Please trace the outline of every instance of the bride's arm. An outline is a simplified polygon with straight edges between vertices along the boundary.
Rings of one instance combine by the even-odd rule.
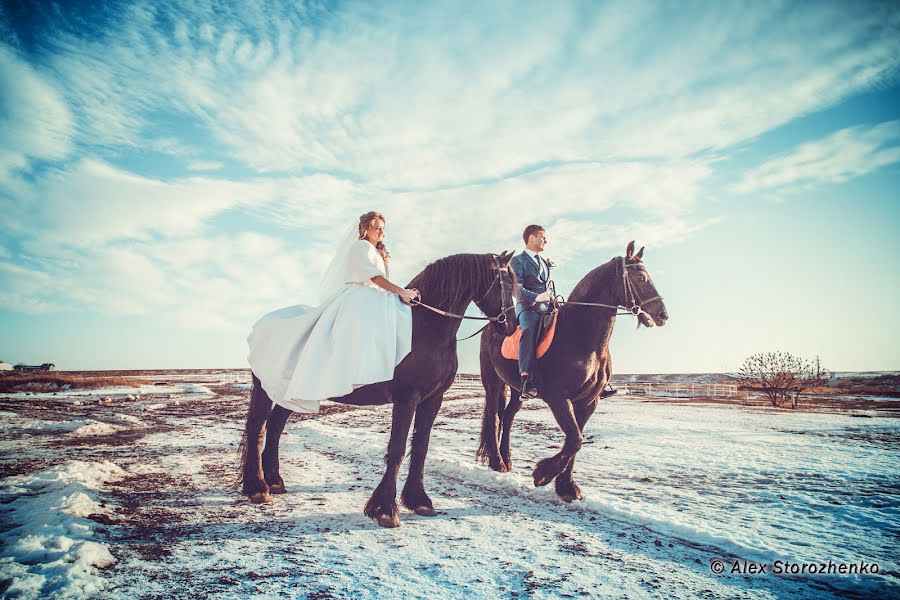
[[[419,295],[417,291],[400,287],[394,284],[381,275],[378,275],[371,278],[371,281],[380,287],[399,296],[404,303],[408,304]]]

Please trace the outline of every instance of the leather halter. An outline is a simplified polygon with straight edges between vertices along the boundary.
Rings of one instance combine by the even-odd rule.
[[[631,303],[631,307],[625,307],[629,312],[635,316],[639,316],[644,311],[642,305],[646,304],[655,300],[662,300],[661,296],[657,295],[647,299],[641,300],[638,295],[635,286],[627,275],[627,268],[640,268],[643,264],[639,262],[631,265],[627,264],[625,256],[621,260],[623,277],[623,283],[625,294],[625,301]]]

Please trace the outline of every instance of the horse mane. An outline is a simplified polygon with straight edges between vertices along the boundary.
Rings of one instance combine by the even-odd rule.
[[[610,277],[617,276],[616,271],[617,263],[621,261],[621,257],[615,257],[607,262],[593,269],[580,280],[573,289],[569,296],[568,300],[575,301],[584,301],[585,298],[595,297],[602,287],[606,285]]]
[[[446,310],[466,304],[486,292],[493,282],[494,274],[488,267],[492,255],[465,253],[448,256],[432,262],[407,285],[408,288],[418,288],[424,303]]]

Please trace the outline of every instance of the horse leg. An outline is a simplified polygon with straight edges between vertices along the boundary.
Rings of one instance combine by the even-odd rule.
[[[546,403],[550,406],[554,416],[565,435],[565,441],[561,450],[553,456],[539,461],[533,473],[533,477],[535,486],[542,486],[547,484],[563,471],[581,447],[582,436],[575,417],[571,401],[566,398],[545,398]]]
[[[588,402],[579,403],[574,409],[577,423],[583,437],[586,424],[596,409],[602,393],[610,379],[612,374],[611,359],[607,350],[605,357],[605,363],[601,377],[600,394]],[[556,493],[565,501],[569,502],[582,499],[582,493],[580,487],[574,482],[573,473],[575,459],[573,458],[561,474],[555,480]]]
[[[438,513],[433,508],[432,502],[424,489],[424,467],[434,421],[442,404],[443,394],[436,394],[417,406],[415,414],[414,429],[412,439],[410,464],[407,479],[401,494],[402,504],[420,516],[434,516]]]
[[[557,494],[565,501],[569,502],[582,499],[582,495],[580,487],[574,482],[573,473],[575,459],[574,456],[561,474],[556,477],[555,484]],[[591,401],[578,404],[574,409],[576,421],[583,437],[586,424],[594,412],[597,406],[597,397]]]
[[[367,516],[377,521],[381,527],[400,527],[396,497],[396,484],[400,465],[404,457],[406,444],[419,395],[410,390],[399,393],[395,393],[393,399],[392,424],[389,444],[385,459],[387,466],[385,474],[365,505],[364,512]]]
[[[267,423],[265,446],[261,457],[264,476],[265,481],[269,487],[270,494],[281,494],[285,493],[284,481],[280,475],[279,450],[280,438],[291,413],[293,412],[277,404],[272,411]]]
[[[500,422],[500,416],[505,408],[506,392],[507,387],[494,370],[486,353],[482,351],[482,382],[485,389],[485,405],[483,415],[480,443],[476,455],[483,462],[488,462],[491,469],[500,472],[505,472],[509,470],[501,457],[498,436],[498,426]]]
[[[520,409],[523,403],[520,397],[520,391],[510,387],[510,400],[508,405],[505,410],[501,413],[501,429],[500,454],[507,471],[512,471],[512,466],[510,444],[511,429],[515,415]]]
[[[254,374],[251,394],[251,398],[244,435],[241,470],[242,491],[253,503],[265,503],[271,501],[269,489],[264,477],[260,449],[266,424],[272,409],[273,402],[264,391],[258,378]]]

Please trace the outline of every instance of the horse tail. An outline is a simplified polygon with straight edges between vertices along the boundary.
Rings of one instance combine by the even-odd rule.
[[[496,373],[491,362],[485,333],[482,338],[480,358],[481,368],[481,378],[485,391],[485,401],[481,429],[480,441],[476,453],[476,458],[483,463],[489,462],[492,454],[498,450],[498,428],[500,424],[500,416],[505,408],[506,394],[506,386]]]
[[[490,457],[489,452],[489,440],[493,422],[493,431],[496,432],[497,422],[497,417],[498,413],[492,409],[490,399],[486,396],[485,407],[482,421],[480,441],[476,453],[476,458],[483,464],[488,463]]]
[[[242,486],[244,479],[244,468],[246,463],[248,452],[247,437],[246,428],[242,435],[240,443],[238,448],[239,462],[238,474],[232,486],[236,488]]]
[[[250,400],[247,413],[247,419],[238,449],[238,453],[240,462],[237,476],[233,484],[236,487],[244,485],[251,440],[249,436],[250,427],[255,426],[256,422],[261,421],[258,437],[251,441],[257,444],[255,451],[259,453],[259,446],[265,433],[267,419],[272,407],[272,402],[265,393],[258,378],[253,373]]]
[[[502,415],[505,409],[507,386],[501,382],[495,390],[486,391],[479,446],[476,452],[476,458],[485,464],[489,462],[492,454],[497,450],[500,431],[502,424]]]

